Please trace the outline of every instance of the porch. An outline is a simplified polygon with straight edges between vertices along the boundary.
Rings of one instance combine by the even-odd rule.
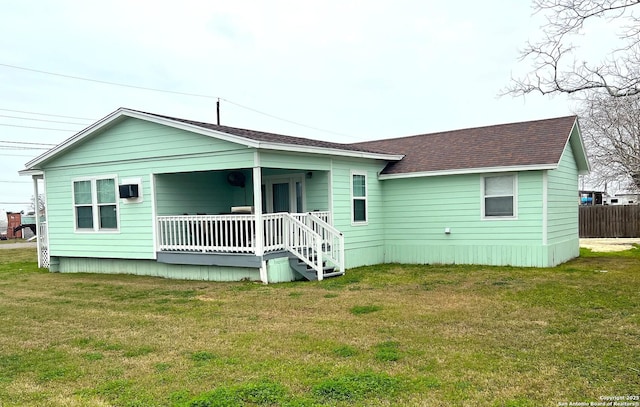
[[[268,259],[287,257],[291,268],[308,280],[321,280],[325,278],[344,274],[344,237],[332,224],[331,215],[327,210],[303,213],[288,213],[204,215],[157,216],[158,241],[157,248],[157,262],[177,264],[190,264],[260,268],[262,272]]]

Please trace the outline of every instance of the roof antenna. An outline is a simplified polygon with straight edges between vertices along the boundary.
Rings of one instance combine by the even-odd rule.
[[[217,125],[220,125],[220,98],[218,98],[216,103],[217,115]]]

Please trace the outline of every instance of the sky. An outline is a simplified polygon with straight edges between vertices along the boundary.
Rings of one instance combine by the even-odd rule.
[[[344,143],[570,115],[573,107],[567,98],[532,95],[525,98],[497,97],[510,81],[531,69],[517,59],[526,42],[539,37],[543,16],[534,16],[529,1],[498,0],[449,2],[353,0],[297,1],[293,0],[183,1],[148,0],[96,2],[65,0],[26,2],[0,0],[0,210],[28,211],[34,190],[30,178],[17,175],[27,162],[46,151],[41,149],[61,142],[120,107],[215,123],[217,98],[221,98],[221,124],[231,126]]]

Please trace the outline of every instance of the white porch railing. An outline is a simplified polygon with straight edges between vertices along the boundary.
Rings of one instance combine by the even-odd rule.
[[[182,216],[158,216],[159,246],[160,251],[234,252],[239,253],[255,253],[255,217],[251,215],[184,215]]]
[[[329,262],[334,267],[344,273],[344,240],[342,234],[330,224],[331,219],[330,212],[290,213],[263,214],[264,253],[287,250],[316,270],[319,279],[322,279],[324,262]],[[255,238],[255,215],[240,214],[238,215],[202,215],[158,216],[158,250],[163,251],[242,253],[256,253]]]
[[[328,262],[341,271],[344,271],[344,238],[343,234],[328,222],[329,217],[324,217],[317,216],[315,212],[309,212],[305,219],[307,227],[308,226],[316,233],[320,236],[322,243],[322,247],[323,259]]]

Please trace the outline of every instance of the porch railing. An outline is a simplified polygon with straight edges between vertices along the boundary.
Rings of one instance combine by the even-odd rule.
[[[344,272],[344,240],[342,234],[330,224],[331,218],[329,212],[290,213],[262,214],[263,223],[264,253],[282,250],[288,250],[318,272],[318,278],[322,279],[323,262],[328,262],[340,271]],[[255,216],[248,214],[236,215],[201,215],[157,216],[159,251],[242,253],[256,253],[255,238]]]
[[[251,215],[185,215],[181,216],[158,216],[159,248],[162,251],[182,251],[251,253],[255,252],[255,217]]]
[[[344,271],[344,237],[342,233],[326,221],[328,218],[317,216],[315,212],[309,212],[305,218],[306,223],[313,231],[319,235],[322,242],[322,246],[321,250],[323,254],[323,259],[328,262],[341,271]]]

